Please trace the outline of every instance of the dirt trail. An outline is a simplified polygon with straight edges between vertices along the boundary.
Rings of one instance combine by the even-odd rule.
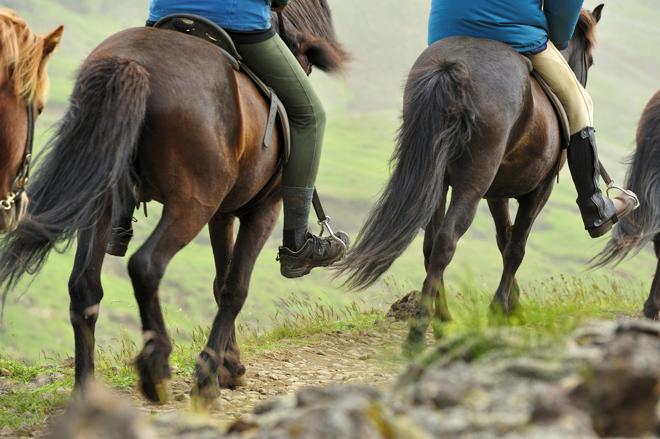
[[[322,334],[309,343],[300,346],[294,341],[291,347],[275,349],[257,354],[243,361],[247,369],[245,385],[233,390],[222,390],[221,396],[208,413],[215,423],[228,423],[249,412],[261,402],[291,393],[303,387],[341,383],[367,384],[378,387],[391,383],[403,366],[399,349],[405,333],[403,324],[381,323],[370,330],[357,333],[338,332],[329,334]],[[157,417],[172,412],[189,411],[191,405],[189,396],[191,385],[190,378],[183,381],[172,381],[169,385],[170,402],[159,406],[150,405],[135,392],[130,394],[133,403],[144,412]]]

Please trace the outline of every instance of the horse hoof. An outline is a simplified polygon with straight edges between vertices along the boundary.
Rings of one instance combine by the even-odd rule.
[[[167,402],[167,387],[165,382],[157,382],[140,380],[138,386],[140,391],[147,399],[153,403],[158,404],[163,404]]]
[[[241,364],[236,365],[232,365],[230,368],[226,365],[222,366],[218,369],[218,380],[220,388],[233,389],[246,385],[246,381],[244,376],[246,372],[245,367]]]
[[[643,312],[644,317],[648,319],[655,320],[659,320],[658,315],[658,311],[654,306],[646,304],[644,307]]]
[[[169,365],[167,363],[167,358],[153,352],[149,354],[140,353],[135,361],[135,366],[138,372],[140,379],[138,385],[139,390],[149,401],[156,403],[163,403],[167,401],[167,389],[166,382],[171,376]]]
[[[442,327],[443,322],[439,320],[434,320],[432,324],[432,328],[434,337],[437,341],[443,338],[444,336],[443,325]]]
[[[403,354],[406,358],[411,359],[417,356],[423,352],[426,348],[425,339],[425,334],[412,329],[411,329],[409,333],[408,337],[403,346]]]
[[[201,406],[207,406],[221,396],[220,388],[219,387],[217,381],[208,381],[203,384],[196,382],[193,386],[191,392],[191,397],[194,402],[194,405],[198,407]]]

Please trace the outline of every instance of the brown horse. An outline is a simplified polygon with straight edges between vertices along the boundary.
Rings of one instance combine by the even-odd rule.
[[[658,314],[660,310],[660,91],[658,91],[649,102],[642,115],[639,123],[636,141],[637,145],[626,180],[626,186],[638,194],[641,202],[640,208],[619,222],[615,228],[611,240],[595,261],[597,266],[620,262],[634,251],[639,251],[653,240],[656,257],[658,257],[658,265],[649,296],[644,306],[644,315],[651,319],[658,319]]]
[[[279,129],[273,133],[272,147],[265,149],[262,144],[270,106],[245,74],[235,72],[218,47],[195,37],[153,28],[132,28],[112,36],[97,47],[81,67],[68,110],[28,191],[33,200],[26,219],[4,240],[0,262],[0,282],[11,288],[24,273],[38,271],[55,245],[79,240],[69,285],[71,321],[75,337],[75,376],[77,386],[94,370],[94,330],[103,293],[100,275],[112,219],[133,211],[136,202],[154,200],[163,204],[162,218],[154,231],[129,261],[128,269],[139,308],[145,344],[136,361],[142,391],[151,401],[165,398],[163,383],[170,375],[168,360],[172,348],[159,302],[158,287],[170,260],[208,224],[216,267],[213,291],[219,309],[206,346],[198,359],[195,391],[206,397],[218,394],[218,384],[232,387],[245,373],[235,335],[235,320],[245,302],[255,261],[277,222],[281,204],[278,184],[256,203],[250,203],[278,171],[281,142]],[[305,68],[310,64],[331,72],[341,67],[346,54],[336,41],[327,0],[299,0],[284,12],[288,43]],[[241,223],[234,243],[234,225],[237,215]]]
[[[13,230],[27,210],[27,197],[24,191],[29,163],[34,129],[35,112],[40,113],[44,107],[48,81],[46,65],[50,56],[60,43],[63,30],[61,26],[46,36],[38,36],[28,27],[27,23],[12,10],[0,8],[0,232]]]
[[[444,321],[450,320],[445,294],[444,273],[454,254],[458,240],[470,227],[481,199],[486,199],[495,222],[498,246],[504,261],[503,273],[492,306],[494,310],[508,314],[517,309],[520,291],[514,276],[524,257],[526,242],[534,222],[551,193],[555,178],[564,161],[558,120],[550,102],[535,80],[530,79],[529,68],[523,57],[506,45],[498,42],[461,37],[454,37],[439,41],[423,52],[412,69],[405,90],[402,126],[393,159],[396,165],[392,177],[362,230],[355,245],[337,269],[349,275],[347,283],[353,287],[365,287],[375,282],[414,239],[420,227],[425,226],[424,257],[427,274],[423,287],[419,315],[411,324],[407,347],[420,347],[435,308],[435,318]],[[590,67],[595,27],[602,11],[602,4],[592,12],[582,11],[575,34],[564,55],[578,77],[586,81],[586,70]],[[513,198],[519,202],[515,223],[511,225],[508,200]],[[446,210],[448,186],[452,187],[451,202]]]

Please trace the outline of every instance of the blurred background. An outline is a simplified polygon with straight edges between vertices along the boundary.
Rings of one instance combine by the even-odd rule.
[[[409,68],[426,45],[426,23],[430,0],[331,0],[338,37],[354,58],[343,76],[328,76],[316,71],[312,77],[327,108],[329,123],[318,186],[335,227],[349,232],[354,237],[389,175],[389,160],[399,122],[402,88]],[[594,98],[601,159],[619,182],[625,175],[625,158],[634,148],[635,128],[643,107],[659,86],[660,56],[660,3],[656,0],[612,0],[607,3],[598,30],[599,41],[588,88]],[[50,63],[51,93],[45,114],[38,121],[38,145],[43,145],[53,133],[52,127],[64,113],[77,69],[88,53],[105,38],[123,28],[142,25],[147,17],[148,0],[4,0],[1,5],[17,10],[37,32],[45,33],[62,23],[66,28],[61,48]],[[643,292],[649,287],[655,263],[649,250],[614,269],[587,273],[585,263],[603,247],[605,240],[591,241],[584,230],[574,200],[576,195],[569,174],[563,171],[560,182],[536,224],[529,241],[527,255],[518,275],[524,291],[575,276],[606,285],[608,277],[621,278],[625,287]],[[298,281],[281,278],[275,258],[282,228],[278,228],[261,256],[254,273],[249,297],[240,319],[244,328],[265,331],[280,314],[288,312],[285,299],[294,296],[340,308],[355,302],[362,307],[383,308],[411,289],[420,288],[424,275],[420,236],[379,283],[366,292],[347,292],[326,273],[318,272]],[[73,354],[73,340],[68,318],[67,280],[72,264],[72,251],[52,255],[40,276],[23,284],[10,294],[0,337],[0,353],[31,362],[52,356]],[[168,268],[160,292],[169,328],[177,341],[186,342],[195,327],[210,325],[216,308],[211,289],[214,274],[213,261],[207,234],[203,233],[175,257]],[[475,289],[494,292],[499,281],[501,259],[496,246],[492,221],[484,203],[472,228],[460,242],[457,254],[447,273],[449,293],[455,303],[463,292]],[[139,317],[123,259],[107,257],[103,277],[105,294],[96,337],[101,348],[112,348],[122,337],[139,338]],[[131,252],[146,238],[158,220],[160,206],[151,203],[148,218],[136,211],[136,235]],[[592,8],[600,2],[588,1],[586,5]]]

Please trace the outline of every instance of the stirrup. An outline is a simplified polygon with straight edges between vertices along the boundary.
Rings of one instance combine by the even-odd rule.
[[[346,243],[337,236],[330,225],[331,217],[327,216],[324,220],[317,222],[322,227],[320,232],[319,237],[323,237],[325,231],[327,231],[330,238],[339,243],[344,249],[345,252],[347,249]]]
[[[617,190],[624,194],[633,199],[634,202],[633,211],[639,208],[641,204],[638,197],[635,193],[630,190],[624,189],[623,187],[619,186],[613,181],[612,181],[607,185],[606,194],[609,199],[611,190]]]

